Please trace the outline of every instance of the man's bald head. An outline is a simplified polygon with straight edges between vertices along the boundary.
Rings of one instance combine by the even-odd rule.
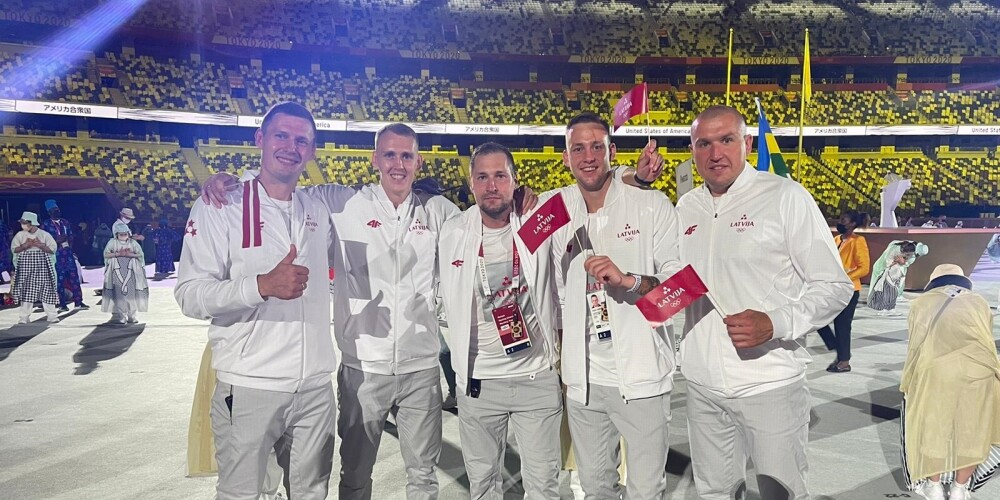
[[[692,124],[692,132],[700,121],[708,121],[727,116],[731,116],[737,120],[739,125],[739,135],[744,138],[747,134],[747,128],[745,119],[741,113],[734,107],[723,105],[713,105],[701,112],[696,118]]]

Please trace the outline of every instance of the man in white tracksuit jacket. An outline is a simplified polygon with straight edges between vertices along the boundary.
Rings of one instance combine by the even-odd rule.
[[[407,499],[435,499],[439,493],[435,470],[441,447],[442,398],[438,368],[440,343],[435,305],[438,238],[444,221],[459,213],[458,208],[444,197],[412,192],[414,177],[421,165],[416,133],[404,124],[392,124],[377,132],[372,163],[380,172],[380,182],[357,190],[333,184],[311,187],[305,191],[326,205],[334,228],[331,252],[337,283],[334,301],[335,335],[343,357],[338,376],[340,450],[342,467],[339,492],[341,499],[371,499],[372,474],[383,429],[390,412],[394,414],[407,476]]]
[[[674,207],[662,192],[637,189],[623,184],[609,169],[615,153],[607,123],[593,113],[584,113],[572,119],[567,127],[567,150],[563,157],[578,183],[556,191],[563,196],[572,221],[554,234],[551,245],[563,305],[562,376],[567,389],[566,409],[582,486],[587,499],[618,498],[619,439],[624,436],[628,469],[626,490],[631,499],[660,499],[665,494],[670,394],[675,366],[673,337],[668,326],[651,327],[635,305],[638,299],[681,268],[677,249],[678,225]]]
[[[329,297],[326,284],[330,223],[325,208],[295,188],[305,164],[315,156],[315,124],[309,111],[294,103],[280,103],[268,112],[255,136],[262,153],[260,174],[230,196],[230,202],[221,211],[196,202],[187,223],[175,297],[185,315],[210,321],[209,340],[218,381],[211,405],[211,417],[219,467],[217,498],[256,500],[263,484],[268,457],[273,448],[288,481],[290,498],[326,499],[333,460],[335,407],[330,376],[337,364],[330,332]]]
[[[551,238],[531,254],[518,234],[522,222],[513,212],[513,193],[517,185],[513,158],[508,149],[496,143],[485,143],[474,150],[470,163],[470,186],[478,204],[443,224],[439,248],[440,270],[440,291],[447,315],[449,343],[457,381],[461,445],[472,499],[504,499],[502,474],[509,426],[517,439],[525,499],[559,499],[560,429],[562,414],[562,393],[556,368],[559,303],[549,249]],[[514,329],[527,334],[519,339],[501,333]],[[503,311],[517,311],[513,324]]]
[[[701,113],[691,128],[691,148],[697,170],[706,184],[684,195],[678,203],[681,225],[681,258],[698,272],[716,304],[702,298],[687,310],[680,353],[682,370],[688,382],[687,410],[694,478],[701,499],[730,499],[744,492],[747,458],[753,459],[762,499],[808,499],[806,451],[811,398],[805,384],[806,363],[811,359],[799,339],[827,324],[845,307],[853,293],[853,285],[844,270],[827,225],[811,195],[797,182],[752,168],[745,161],[753,141],[739,112],[732,107],[714,106]]]

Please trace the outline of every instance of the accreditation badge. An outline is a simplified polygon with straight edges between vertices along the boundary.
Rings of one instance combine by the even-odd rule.
[[[493,319],[495,323],[501,342],[504,348],[505,354],[510,355],[531,347],[530,339],[527,330],[527,326],[520,308],[517,302],[512,302],[497,307],[492,310]]]
[[[603,290],[594,291],[587,293],[587,299],[593,327],[593,331],[596,335],[599,342],[612,342],[612,335],[609,317],[606,292]]]

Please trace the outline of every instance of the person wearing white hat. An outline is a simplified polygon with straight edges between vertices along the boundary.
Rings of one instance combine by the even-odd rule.
[[[58,302],[54,256],[57,246],[53,237],[45,231],[40,229],[37,214],[30,212],[24,212],[19,221],[22,229],[13,238],[11,248],[15,270],[15,279],[11,292],[15,301],[21,304],[19,320],[21,324],[28,323],[31,311],[35,302],[42,302],[48,321],[54,323],[59,321],[55,307]]]
[[[1000,364],[992,332],[992,315],[987,300],[972,291],[972,283],[958,265],[941,263],[932,273],[924,294],[912,301],[908,319],[909,343],[900,386],[904,396],[901,413],[903,470],[908,487],[923,497],[934,500],[945,500],[944,487],[951,482],[948,500],[965,500],[991,478],[1000,464]]]
[[[121,223],[126,225],[130,225],[135,218],[134,212],[131,208],[125,207],[120,210],[119,217],[114,224]],[[130,237],[137,241],[144,241],[144,236],[140,234],[134,234]]]
[[[137,323],[136,313],[147,311],[149,291],[144,268],[143,252],[140,245],[131,238],[131,232],[126,224],[115,222],[113,229],[115,237],[107,243],[103,253],[105,264],[104,291],[102,295],[102,312],[112,312],[111,323]]]

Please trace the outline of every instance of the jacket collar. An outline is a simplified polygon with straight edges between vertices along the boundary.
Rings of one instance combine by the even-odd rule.
[[[722,198],[728,195],[741,193],[751,186],[756,176],[760,174],[749,162],[745,162],[744,169],[737,177],[724,195],[719,198]],[[711,198],[713,195],[706,182],[702,187],[705,196]]]
[[[387,211],[387,215],[394,216],[409,212],[410,206],[412,204],[414,197],[412,190],[400,204],[399,207],[395,207],[393,202],[389,198],[383,187],[380,183],[375,183],[371,185],[372,187],[372,191],[377,203],[385,210]]]

